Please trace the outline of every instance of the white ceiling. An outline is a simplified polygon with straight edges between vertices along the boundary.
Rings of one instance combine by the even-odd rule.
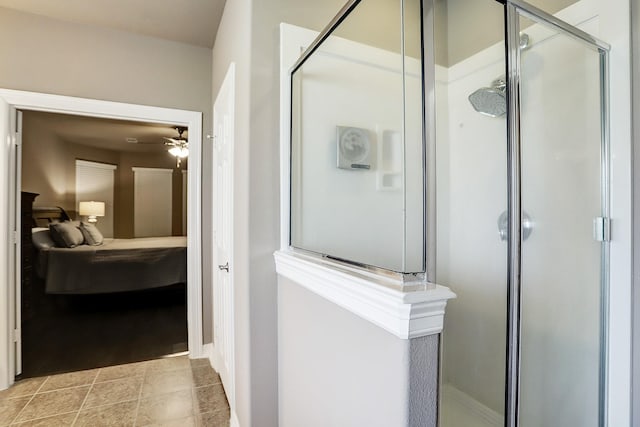
[[[111,28],[203,47],[212,48],[226,0],[56,0],[0,0],[0,6],[65,21]]]
[[[138,122],[53,113],[30,111],[23,111],[23,124],[31,129],[37,128],[39,136],[50,134],[54,137],[67,142],[115,151],[142,152],[154,152],[167,151],[163,137],[177,138],[178,134],[173,125]],[[127,138],[136,138],[139,143],[131,143],[126,141]],[[187,132],[183,136],[188,137]]]

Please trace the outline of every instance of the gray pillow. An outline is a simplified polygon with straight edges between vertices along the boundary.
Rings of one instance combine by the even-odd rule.
[[[65,221],[63,222],[49,225],[51,237],[58,247],[68,248],[72,248],[82,244],[84,240],[83,234],[75,223]]]
[[[35,247],[39,250],[44,250],[49,249],[56,246],[55,242],[52,239],[48,228],[37,227],[32,229],[32,241]]]
[[[101,232],[97,228],[94,224],[88,223],[83,221],[80,225],[80,230],[84,236],[84,240],[87,245],[102,245],[104,238]]]

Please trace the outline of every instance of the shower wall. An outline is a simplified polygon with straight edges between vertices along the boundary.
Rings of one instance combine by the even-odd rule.
[[[477,113],[468,102],[467,96],[480,87],[485,86],[505,71],[501,48],[496,48],[479,54],[448,69],[441,70],[437,86],[437,111],[438,233],[437,282],[449,286],[457,294],[457,298],[448,304],[444,332],[443,383],[446,387],[452,387],[469,395],[485,406],[497,412],[503,412],[506,328],[506,243],[500,240],[497,228],[497,218],[506,208],[506,123],[504,118],[491,118]]]
[[[467,98],[473,92],[505,74],[504,44],[498,43],[448,67],[438,68],[436,92],[437,126],[437,208],[438,226],[437,283],[451,287],[458,297],[448,304],[443,338],[442,405],[442,426],[502,426],[505,387],[507,246],[498,235],[498,217],[507,207],[507,187],[506,119],[484,116],[474,111]],[[583,128],[575,128],[585,116],[579,105],[572,109],[558,99],[573,99],[579,104],[593,104],[593,97],[598,97],[597,68],[586,68],[582,52],[569,49],[535,24],[525,29],[534,47],[523,53],[523,78],[528,79],[529,101],[524,111],[529,127],[523,125],[523,140],[528,140],[539,156],[523,163],[538,172],[528,190],[538,198],[537,211],[529,212],[534,222],[533,233],[523,247],[530,260],[525,266],[527,294],[523,306],[528,338],[523,345],[523,359],[534,363],[523,365],[522,376],[531,387],[522,397],[521,426],[590,425],[597,419],[598,406],[584,390],[593,390],[597,374],[592,368],[598,352],[598,342],[593,341],[593,329],[597,330],[598,312],[589,316],[596,323],[587,325],[575,319],[585,317],[577,311],[547,309],[545,300],[562,299],[568,302],[584,280],[580,267],[555,262],[553,250],[547,250],[536,241],[553,223],[556,208],[564,210],[563,217],[584,217],[582,195],[566,192],[563,200],[555,202],[547,196],[543,186],[564,186],[579,181],[583,186],[588,173],[581,170],[579,154],[575,162],[565,161],[578,153],[570,149],[558,150],[558,141],[575,140],[583,133],[600,134],[585,121]],[[587,0],[576,3],[556,15],[592,34],[598,34],[598,22],[593,1]],[[592,288],[576,299],[576,310],[593,307]],[[581,258],[586,241],[568,242],[577,260]],[[588,96],[584,96],[585,81],[596,82]],[[569,362],[573,367],[570,373],[559,368]],[[575,413],[581,413],[582,421],[575,425]],[[581,370],[584,383],[575,382]]]

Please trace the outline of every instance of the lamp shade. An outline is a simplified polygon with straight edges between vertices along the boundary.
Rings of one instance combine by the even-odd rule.
[[[97,217],[101,217],[105,215],[105,202],[88,201],[79,202],[79,214],[83,216]]]

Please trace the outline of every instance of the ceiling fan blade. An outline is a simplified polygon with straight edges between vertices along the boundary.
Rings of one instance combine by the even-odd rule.
[[[146,145],[161,144],[164,142],[162,141],[139,141],[134,144],[139,145]]]

